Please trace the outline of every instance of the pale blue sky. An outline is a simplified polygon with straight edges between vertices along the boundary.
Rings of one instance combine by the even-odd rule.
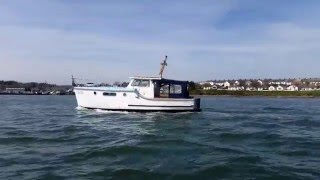
[[[158,75],[159,65],[164,55],[168,55],[168,66],[165,72],[165,77],[186,80],[192,80],[197,81],[211,79],[244,78],[253,78],[320,77],[320,71],[320,1],[316,0],[180,0],[173,1],[169,0],[156,1],[150,0],[116,0],[112,1],[104,0],[0,0],[0,79],[24,81],[45,81],[60,84],[69,84],[71,74],[81,78],[89,79],[95,82],[109,82],[126,80],[128,76],[137,75]]]

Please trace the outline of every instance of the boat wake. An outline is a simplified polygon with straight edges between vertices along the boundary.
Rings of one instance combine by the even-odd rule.
[[[109,110],[95,109],[94,111],[98,113],[109,114],[129,114],[129,112],[127,111],[113,111]]]
[[[86,110],[88,109],[80,106],[78,106],[74,109],[79,110]]]
[[[75,109],[79,111],[88,111],[101,114],[129,114],[129,112],[127,111],[114,111],[110,110],[96,109],[89,109],[79,106],[78,105]],[[132,113],[134,113],[133,111]]]
[[[106,114],[141,114],[137,112],[129,111],[116,111],[100,109],[90,109],[79,106],[78,105],[75,109],[79,111],[87,111],[101,113]],[[169,112],[153,111],[149,111],[151,112],[146,112],[140,113],[143,114],[153,115],[166,114],[171,114],[180,115],[189,114],[193,114],[196,112],[188,112],[190,111],[182,112],[173,112],[175,113]]]

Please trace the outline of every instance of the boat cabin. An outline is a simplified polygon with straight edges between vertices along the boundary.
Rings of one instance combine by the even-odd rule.
[[[131,80],[128,86],[128,88],[133,88],[137,90],[140,94],[148,98],[189,98],[189,82],[187,81],[181,81],[166,79],[158,77],[131,77]]]

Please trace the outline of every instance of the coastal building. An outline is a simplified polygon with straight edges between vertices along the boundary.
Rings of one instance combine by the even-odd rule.
[[[223,86],[227,88],[230,87],[230,83],[227,81],[225,82],[224,82]]]
[[[200,84],[198,85],[202,85],[201,86],[206,84],[210,84],[211,86],[215,85],[215,82],[213,81],[203,81],[198,83]]]
[[[271,91],[275,91],[277,89],[273,86],[269,86],[268,90]]]
[[[279,85],[288,86],[292,85],[292,82],[288,80],[274,80],[272,81],[271,81],[267,84],[272,85]]]
[[[240,83],[237,79],[233,84],[233,86],[240,86]]]
[[[31,93],[34,94],[41,94],[41,90],[37,87],[33,88],[31,88]]]
[[[216,89],[220,90],[241,91],[245,91],[243,90],[250,91],[307,91],[320,90],[320,78],[316,78],[310,79],[312,78],[308,79],[254,79],[245,79],[233,80],[235,79],[229,80],[222,80],[204,81],[200,83],[203,85],[201,85],[204,90]]]
[[[228,90],[233,91],[240,91],[244,90],[244,87],[242,86],[230,86],[229,85]]]
[[[257,81],[260,86],[263,86],[264,84],[262,80],[259,80]]]
[[[286,90],[289,91],[297,91],[300,89],[298,87],[294,85],[291,85],[287,87]]]
[[[301,91],[312,91],[314,89],[310,87],[303,87],[302,86]]]
[[[257,87],[257,91],[263,91],[264,90],[263,87],[259,87],[258,89]]]
[[[320,82],[316,81],[318,82],[312,82],[314,81],[310,82],[310,84],[318,86],[319,84],[320,86]]]
[[[247,87],[246,90],[247,91],[252,91],[252,88],[251,87]]]
[[[216,82],[214,82],[214,85],[222,87],[222,85],[223,87],[225,82],[221,81],[220,81]]]
[[[245,84],[247,86],[251,86],[252,85],[252,81],[248,80],[250,81],[246,81]]]
[[[26,92],[26,89],[24,88],[6,88],[5,92],[7,93],[16,94],[22,94]]]
[[[284,91],[284,86],[278,85],[276,88],[277,91]]]
[[[218,89],[217,86],[214,85],[212,86],[203,87],[203,90],[217,90]]]

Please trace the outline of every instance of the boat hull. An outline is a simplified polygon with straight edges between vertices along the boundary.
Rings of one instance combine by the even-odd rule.
[[[194,109],[190,110],[186,109],[176,110],[177,109],[172,109],[168,110],[170,109],[165,110],[161,109],[109,109],[95,108],[91,108],[79,106],[80,107],[85,109],[94,110],[99,110],[112,111],[116,111],[114,112],[118,111],[133,112],[139,112],[143,113],[152,112],[164,112],[171,113],[188,112],[200,112],[203,110],[199,109]]]
[[[172,112],[201,111],[200,106],[200,99],[196,98],[181,99],[165,98],[149,98],[145,97],[137,91],[128,89],[107,90],[96,88],[76,87],[74,90],[77,100],[78,106],[89,109],[98,109],[116,111],[125,111],[148,112],[160,111],[167,112]]]

